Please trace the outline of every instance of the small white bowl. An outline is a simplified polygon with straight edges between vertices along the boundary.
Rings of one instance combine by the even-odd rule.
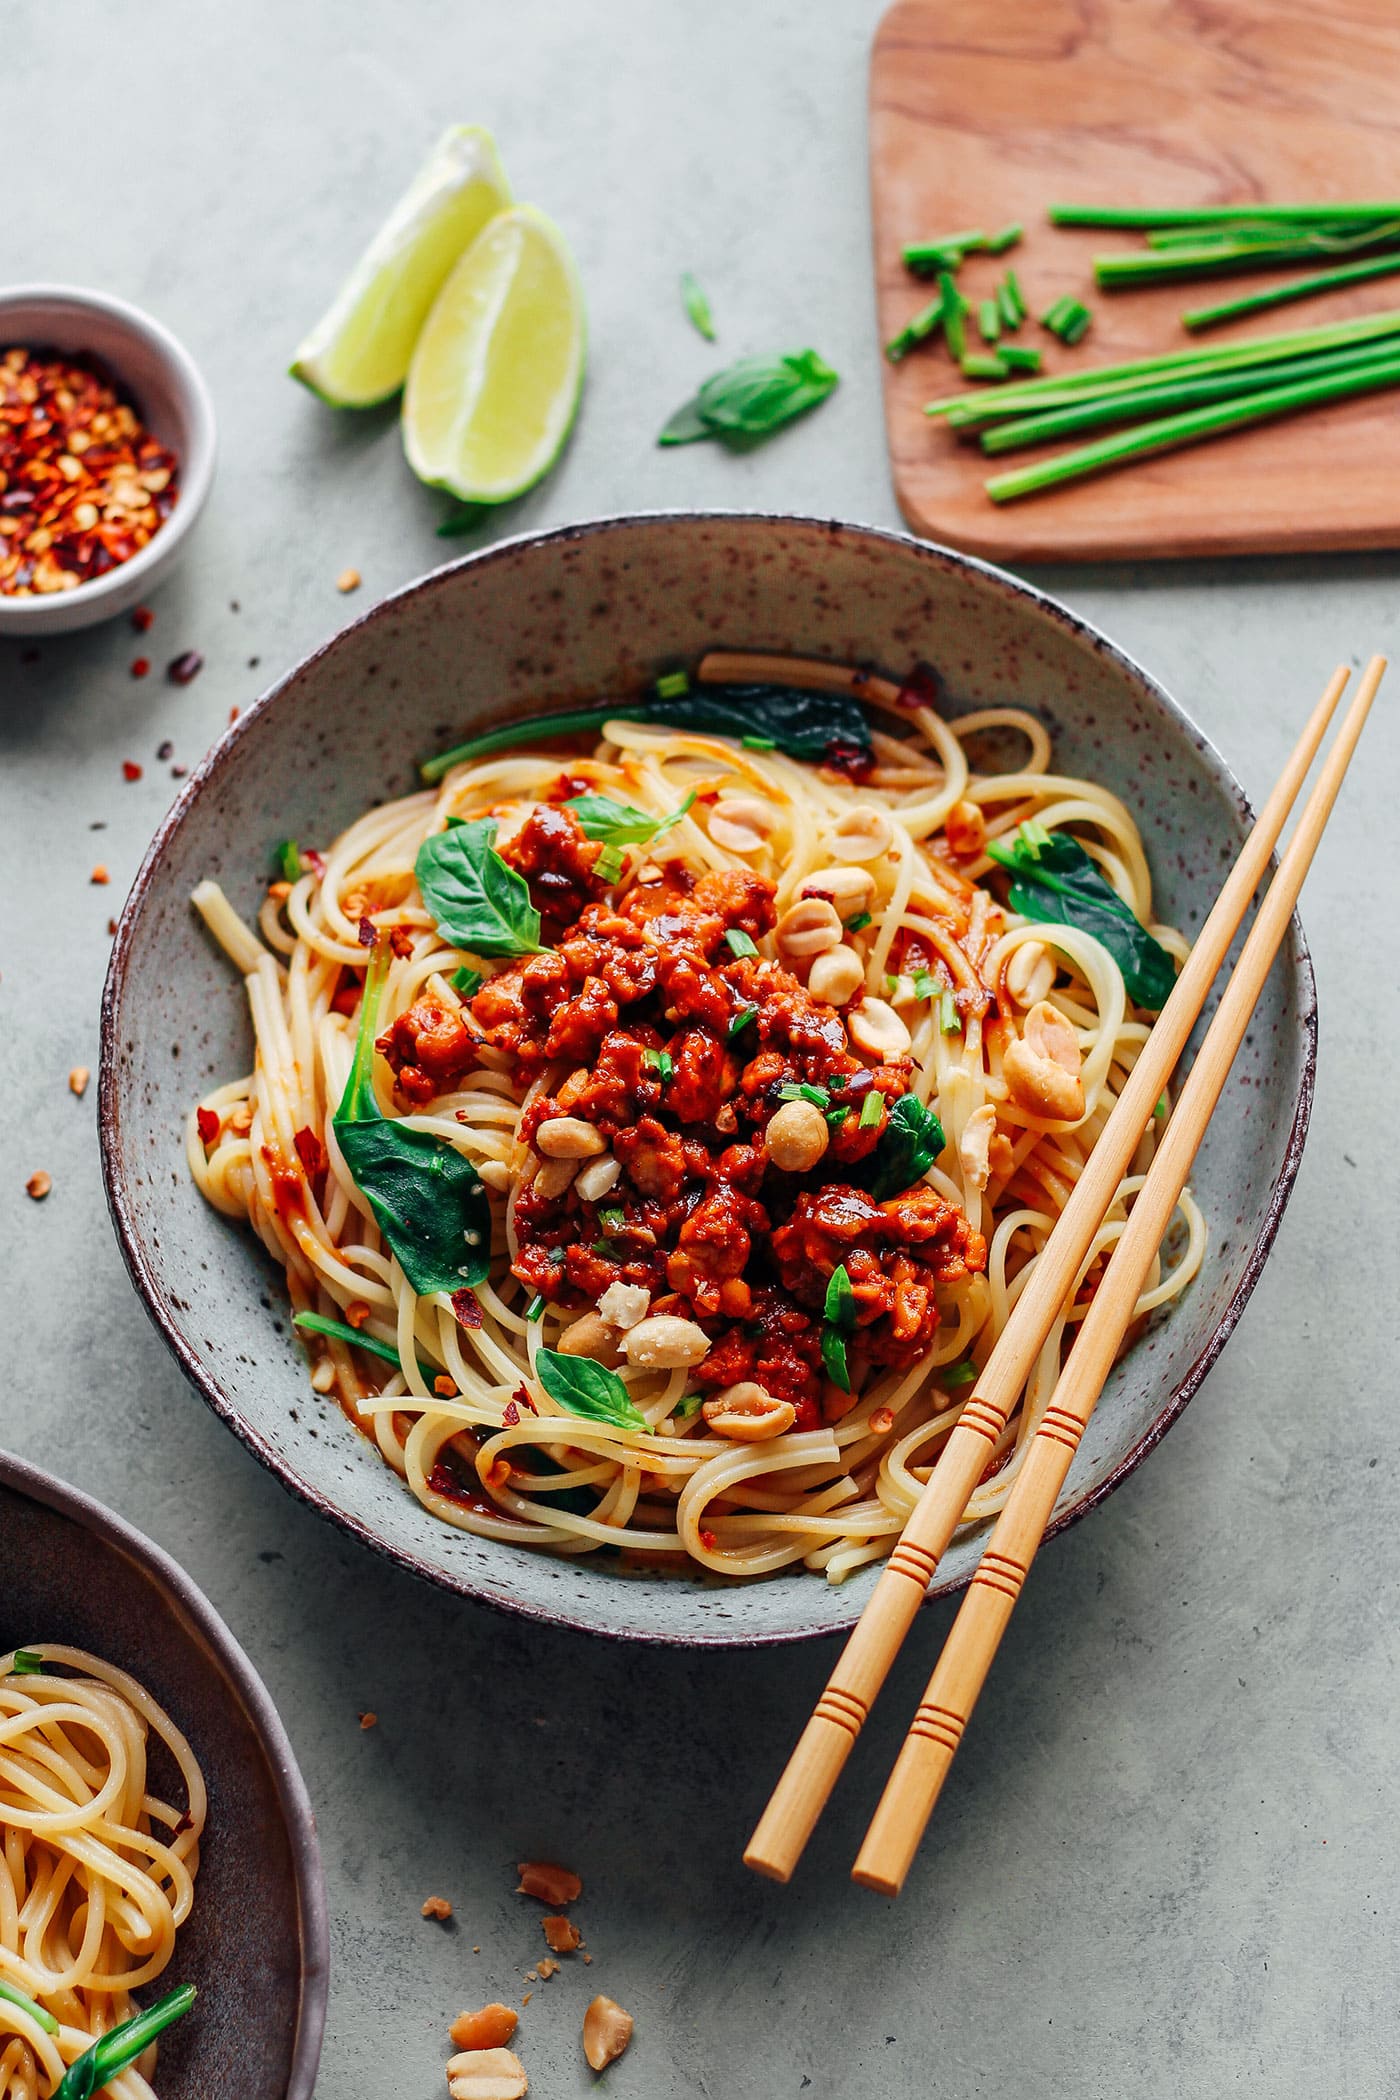
[[[152,591],[178,558],[204,506],[212,480],[216,449],[215,419],[207,388],[188,352],[160,323],[113,295],[56,285],[29,285],[0,290],[0,350],[21,347],[89,355],[101,361],[130,393],[142,421],[179,459],[179,496],[171,513],[144,548],[126,562],[65,592],[25,598],[0,594],[0,636],[37,637],[80,629],[123,613]]]

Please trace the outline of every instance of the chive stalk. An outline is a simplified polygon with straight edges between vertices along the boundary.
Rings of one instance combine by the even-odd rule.
[[[944,301],[941,293],[916,313],[911,319],[885,346],[885,355],[891,363],[898,363],[917,345],[931,338],[943,324],[944,312]]]
[[[1232,222],[1269,223],[1285,226],[1333,222],[1356,222],[1400,218],[1400,200],[1279,205],[1229,205],[1145,208],[1052,204],[1047,215],[1055,226],[1134,231],[1196,226],[1229,226]]]
[[[1136,459],[1183,447],[1226,432],[1400,383],[1400,352],[1353,371],[1319,379],[1315,377],[1142,424],[1036,465],[988,480],[986,489],[993,502],[1004,503],[1035,494],[1053,486],[1132,463]]]
[[[401,1358],[397,1348],[342,1321],[314,1313],[306,1312],[294,1315],[292,1324],[299,1331],[342,1340],[400,1368]],[[419,1363],[426,1378],[436,1375],[429,1367]]]
[[[54,2035],[59,2032],[59,2022],[55,2017],[15,1985],[0,1976],[0,1998],[13,2005],[26,2014],[47,2034]]]
[[[1094,259],[1094,276],[1101,290],[1114,290],[1196,277],[1274,267],[1377,247],[1394,248],[1400,240],[1400,221],[1382,223],[1355,235],[1335,236],[1319,233],[1274,241],[1206,241],[1124,255],[1099,256]]]
[[[72,2062],[54,2092],[53,2100],[89,2100],[143,2053],[162,2032],[187,2012],[196,1998],[196,1987],[188,1984],[167,1994],[153,2005],[103,2034],[90,2048]]]
[[[500,725],[427,760],[419,766],[420,777],[427,784],[436,784],[456,765],[472,758],[539,738],[548,738],[600,729],[608,720],[618,717],[619,706],[569,710]]]
[[[1190,331],[1198,331],[1243,318],[1279,305],[1309,298],[1344,286],[1400,271],[1400,254],[1388,254],[1336,267],[1257,293],[1214,305],[1186,311],[1181,317],[1184,326]]]

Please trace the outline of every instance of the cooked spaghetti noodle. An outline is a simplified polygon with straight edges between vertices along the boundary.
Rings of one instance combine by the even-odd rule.
[[[271,887],[254,932],[211,882],[193,900],[245,978],[257,1043],[253,1073],[210,1092],[188,1122],[189,1167],[212,1205],[251,1225],[285,1271],[294,1308],[321,1325],[311,1383],[338,1398],[427,1510],[470,1533],[574,1555],[621,1547],[631,1559],[751,1578],[799,1561],[835,1582],[890,1550],[1150,1030],[1108,948],[1075,924],[1043,925],[1010,910],[991,847],[1030,825],[1069,834],[1155,942],[1168,979],[1188,944],[1152,918],[1151,875],[1125,805],[1096,782],[1055,773],[1048,732],[1029,711],[995,706],[944,720],[929,688],[808,661],[710,656],[699,680],[762,680],[856,697],[874,712],[866,749],[804,763],[772,745],[633,717],[621,701],[590,752],[523,722],[511,748],[470,754],[435,787],[377,807]],[[352,1079],[367,965],[379,1009],[374,1108],[473,1162],[491,1198],[490,1269],[473,1290],[415,1292],[347,1163],[334,1117]],[[446,937],[416,878],[424,842],[489,817],[499,854],[544,914],[536,952],[494,962]],[[965,1517],[974,1524],[999,1509],[1154,1149],[1162,1102]],[[1201,1265],[1205,1227],[1188,1194],[1138,1316],[1179,1295]],[[581,1359],[607,1367],[623,1407],[579,1413],[541,1373]],[[941,1119],[937,1148],[892,1191],[879,1163],[896,1122],[916,1130],[926,1105]],[[607,797],[637,820],[624,851],[584,835],[581,797]],[[1004,772],[973,763],[1020,740],[1025,752]]]
[[[0,1655],[0,2100],[48,2100],[72,2062],[139,2009],[132,1994],[164,1973],[191,1905],[206,1810],[205,1784],[190,1746],[168,1716],[133,1678],[90,1654],[57,1643]],[[178,1771],[186,1806],[169,1805],[150,1792],[146,1753],[151,1735],[165,1745]],[[117,2100],[150,2100],[155,2047],[103,2086]]]

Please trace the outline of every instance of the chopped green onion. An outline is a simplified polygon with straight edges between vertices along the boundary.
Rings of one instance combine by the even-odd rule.
[[[851,1387],[845,1339],[840,1329],[828,1323],[823,1325],[821,1336],[821,1352],[824,1367],[829,1378],[843,1391],[849,1393]]]
[[[1004,366],[1012,373],[1017,372],[1040,373],[1043,367],[1042,353],[1037,348],[1002,342],[998,352]]]
[[[1041,325],[1068,345],[1077,344],[1090,326],[1092,317],[1089,309],[1071,295],[1065,295],[1039,316]]]
[[[874,922],[872,916],[868,911],[858,914],[848,921],[844,922],[845,931],[852,933],[863,930]]]
[[[898,363],[921,343],[932,338],[943,324],[944,302],[941,294],[921,308],[885,346],[886,358],[893,363]]]
[[[754,750],[765,751],[776,749],[776,739],[772,737],[758,734],[746,734],[740,739],[743,747]]]
[[[966,377],[989,381],[1001,380],[1008,376],[1009,368],[998,353],[992,352],[983,353],[967,352],[960,357],[960,367]]]
[[[274,849],[274,864],[281,879],[294,884],[299,880],[303,871],[299,844],[294,840],[288,839],[279,843]]]
[[[649,1047],[644,1050],[643,1059],[644,1066],[656,1070],[663,1085],[673,1076],[674,1062],[670,1053],[662,1049]]]
[[[952,356],[960,362],[966,354],[966,316],[970,308],[959,292],[953,275],[947,270],[940,272],[938,280],[943,316],[944,336]]]
[[[546,1303],[542,1295],[536,1294],[530,1301],[525,1310],[524,1316],[527,1322],[536,1323],[542,1318]]]
[[[1027,819],[1019,826],[1019,836],[1026,849],[1034,858],[1038,858],[1041,850],[1050,843],[1053,833],[1036,819]]]
[[[16,1986],[0,1976],[0,1998],[15,2006],[25,2013],[47,2034],[54,2035],[59,2032],[59,2022],[55,2017]]]
[[[598,1222],[610,1236],[625,1231],[626,1222],[624,1208],[620,1205],[613,1204],[600,1207],[598,1213]]]
[[[912,980],[914,997],[918,1000],[930,1000],[938,988],[938,981],[928,970],[921,968],[913,972]]]
[[[654,683],[654,689],[657,696],[662,699],[678,698],[684,695],[691,689],[688,675],[683,669],[659,675]]]
[[[956,269],[968,251],[986,249],[987,237],[981,229],[969,229],[961,232],[922,242],[907,244],[903,251],[903,262],[915,275],[930,275],[937,271]]]
[[[299,1313],[293,1316],[293,1326],[301,1332],[317,1334],[341,1340],[372,1354],[397,1367],[401,1365],[399,1349],[341,1321],[314,1313]],[[419,1361],[424,1377],[430,1380],[437,1375],[433,1368]]]
[[[1011,222],[986,237],[984,244],[986,252],[996,255],[1000,255],[1019,243],[1023,236],[1023,226],[1021,222]]]
[[[1285,225],[1343,221],[1353,223],[1400,217],[1400,201],[1289,204],[1285,205],[1218,205],[1195,207],[1156,208],[1050,205],[1048,214],[1051,224],[1062,227],[1145,231],[1161,228],[1204,227],[1230,227],[1239,221]]]
[[[1105,290],[1263,268],[1271,269],[1292,263],[1313,261],[1373,248],[1394,248],[1400,238],[1400,219],[1340,234],[1325,229],[1284,231],[1277,239],[1241,238],[1209,238],[1134,254],[1095,257],[1095,281]]]
[[[978,327],[983,340],[990,345],[997,342],[1000,336],[1002,327],[1002,316],[997,297],[982,299],[978,308]]]
[[[1167,1096],[1163,1094],[1158,1100],[1153,1109],[1153,1117],[1157,1120],[1164,1120],[1168,1112]]]
[[[978,1375],[976,1366],[965,1359],[940,1368],[935,1373],[945,1386],[956,1387],[974,1383]]]
[[[889,998],[898,990],[899,978],[891,973],[885,973],[883,980],[884,997]]]
[[[727,1038],[732,1041],[756,1019],[758,1009],[750,1004],[739,1010],[729,1021],[727,1028]]]
[[[884,1097],[879,1090],[872,1088],[865,1096],[862,1103],[858,1127],[864,1131],[878,1126],[884,1112]]]
[[[855,1300],[853,1286],[844,1262],[833,1270],[828,1281],[824,1303],[824,1319],[835,1326],[848,1330],[855,1325]]]
[[[756,956],[759,951],[751,936],[741,928],[731,928],[726,931],[725,938],[727,944],[736,958]]]
[[[779,1098],[784,1101],[804,1100],[824,1111],[829,1107],[831,1096],[826,1088],[805,1083],[785,1082],[778,1089]]]
[[[44,1674],[45,1667],[42,1657],[35,1652],[27,1649],[20,1649],[15,1651],[10,1674],[17,1676]]]
[[[195,1986],[187,1985],[174,1990],[148,2008],[103,2034],[90,2048],[72,2062],[53,2094],[53,2100],[90,2100],[90,2096],[107,2086],[127,2065],[135,2061],[165,2029],[187,2012],[197,1996]]]
[[[1400,271],[1400,255],[1391,254],[1363,260],[1300,278],[1268,290],[1215,305],[1189,310],[1180,316],[1187,330],[1197,331],[1242,318],[1278,305],[1308,298],[1347,285]]]
[[[703,1395],[697,1392],[685,1396],[672,1411],[673,1418],[677,1420],[687,1420],[699,1411],[703,1403]]]
[[[609,886],[616,883],[622,874],[624,863],[623,848],[619,845],[612,843],[603,846],[591,870],[597,878]]]
[[[962,1029],[962,1021],[953,992],[945,989],[940,999],[940,1031],[946,1035],[960,1033]]]
[[[712,342],[717,339],[710,307],[705,294],[694,275],[689,270],[681,273],[680,284],[683,304],[688,317],[701,336]]]
[[[463,1000],[470,1000],[480,988],[483,979],[482,972],[460,965],[448,980],[450,986]]]
[[[838,1105],[824,1111],[829,1128],[834,1131],[840,1129],[847,1115],[851,1111],[848,1105]]]

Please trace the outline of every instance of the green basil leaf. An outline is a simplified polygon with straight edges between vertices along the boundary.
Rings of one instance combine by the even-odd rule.
[[[765,437],[795,417],[820,404],[838,384],[838,374],[812,349],[754,356],[741,359],[707,379],[692,400],[675,413],[659,435],[660,444],[671,445],[714,436],[731,443]]]
[[[821,1352],[824,1367],[829,1378],[843,1391],[849,1393],[851,1388],[845,1338],[840,1329],[827,1322],[823,1327],[821,1337]]]
[[[862,704],[850,694],[762,684],[738,685],[705,685],[671,699],[651,701],[643,718],[679,728],[742,739],[756,732],[771,737],[778,750],[796,759],[819,764],[835,752],[872,752],[870,723]]]
[[[631,1400],[625,1382],[611,1370],[586,1357],[576,1357],[549,1350],[540,1350],[535,1361],[535,1370],[543,1389],[560,1407],[575,1415],[650,1434],[650,1425]]]
[[[480,988],[483,980],[482,973],[464,966],[459,966],[452,974],[448,981],[451,987],[465,1001],[472,999]]]
[[[387,970],[387,949],[377,946],[365,981],[354,1066],[332,1124],[346,1164],[416,1294],[427,1296],[483,1281],[489,1273],[491,1226],[489,1200],[473,1164],[448,1141],[382,1116],[372,1086],[375,1025]]]
[[[1067,925],[1090,934],[1104,946],[1120,969],[1129,998],[1138,1006],[1154,1012],[1163,1008],[1175,982],[1175,967],[1170,955],[1151,935],[1112,888],[1079,841],[1067,833],[1024,827],[1008,839],[988,841],[988,855],[1014,874],[1009,900],[1014,911],[1039,923]]]
[[[680,283],[683,303],[687,315],[698,332],[707,340],[712,342],[716,340],[716,332],[708,299],[693,273],[686,271],[681,274]]]
[[[419,849],[414,869],[420,892],[444,939],[453,945],[487,957],[515,956],[540,951],[540,921],[524,877],[494,850],[498,822],[492,817],[457,824],[427,839]]]
[[[911,1094],[900,1097],[889,1109],[887,1125],[868,1162],[870,1192],[877,1201],[884,1201],[913,1186],[940,1155],[947,1141],[938,1114]]]
[[[603,795],[585,794],[571,798],[563,806],[571,811],[589,839],[614,844],[646,844],[663,835],[679,823],[693,805],[696,793],[693,789],[678,808],[666,816],[658,817]]]

